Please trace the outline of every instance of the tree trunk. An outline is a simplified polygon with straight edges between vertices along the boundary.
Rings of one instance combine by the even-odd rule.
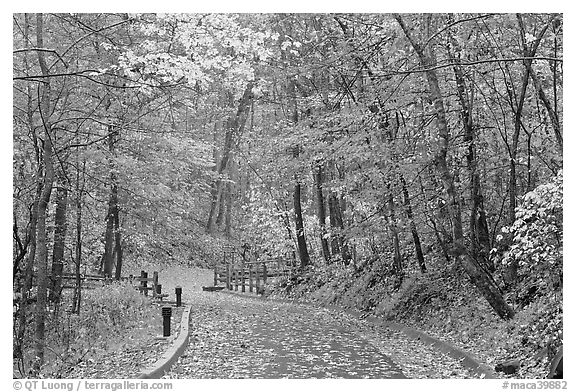
[[[114,268],[114,247],[119,246],[119,242],[115,245],[115,222],[118,218],[118,191],[116,169],[113,159],[115,152],[115,144],[116,140],[115,136],[115,131],[113,127],[109,125],[108,144],[110,156],[110,176],[111,188],[106,218],[105,245],[103,260],[103,273],[105,277],[112,277],[112,272]]]
[[[224,224],[224,231],[226,239],[231,239],[231,224],[232,220],[233,200],[233,185],[230,181],[226,185],[226,206]]]
[[[437,65],[432,47],[433,43],[429,43],[427,55],[424,50],[412,37],[410,29],[406,26],[400,15],[395,14],[395,18],[418,55],[422,67],[427,70],[426,74],[429,90],[430,98],[433,103],[436,116],[435,120],[438,131],[439,142],[434,159],[435,166],[441,177],[448,201],[448,205],[453,229],[453,248],[452,252],[456,258],[461,260],[463,267],[473,283],[479,290],[499,316],[504,319],[511,319],[514,315],[514,311],[506,302],[499,287],[488,272],[473,258],[468,254],[464,244],[464,238],[462,226],[459,199],[447,163],[449,136],[449,131],[444,104],[436,71],[432,68]],[[429,26],[432,15],[426,15],[426,21]]]
[[[388,193],[385,198],[387,198],[386,203],[388,206],[388,217],[387,217],[389,229],[391,234],[394,253],[393,262],[394,272],[398,279],[397,283],[397,287],[399,287],[403,279],[403,262],[401,253],[400,248],[399,237],[396,219],[395,214],[395,204],[393,195],[391,187],[389,183],[386,184]]]
[[[345,237],[343,233],[344,227],[340,199],[335,191],[330,191],[328,201],[329,211],[330,215],[329,219],[331,228],[331,239],[332,255],[340,255],[340,256],[344,264],[347,265],[351,259]]]
[[[301,184],[297,181],[295,182],[293,195],[294,199],[294,214],[296,234],[297,238],[298,250],[301,266],[303,268],[307,267],[310,263],[310,260],[305,237],[303,221],[301,202]]]
[[[56,207],[54,223],[54,236],[53,257],[51,279],[50,295],[49,299],[54,302],[58,302],[60,298],[64,260],[65,242],[67,227],[66,217],[68,200],[68,186],[66,173],[59,171],[57,178]]]
[[[421,177],[419,177],[419,181],[420,189],[423,195],[425,200],[423,204],[425,209],[425,214],[430,222],[432,226],[437,243],[444,257],[449,264],[451,260],[449,253],[448,255],[447,243],[452,241],[451,237],[447,234],[445,229],[440,221],[437,223],[432,212],[431,213],[427,203],[431,200],[428,196]],[[432,171],[430,174],[433,185],[434,183],[434,189],[438,188]],[[442,216],[443,220],[447,217]],[[440,223],[440,229],[438,224],[438,223]]]
[[[243,95],[238,105],[235,115],[229,117],[226,124],[226,131],[223,151],[221,160],[217,167],[217,177],[212,185],[210,195],[210,209],[207,221],[206,228],[207,233],[213,233],[219,210],[225,205],[219,201],[222,197],[222,179],[224,174],[227,169],[233,148],[238,145],[241,135],[243,132],[250,110],[253,97],[252,89],[253,83],[249,82],[246,87]]]
[[[408,217],[410,224],[410,228],[412,235],[415,248],[416,256],[419,267],[421,272],[424,273],[427,271],[423,253],[422,250],[420,239],[415,222],[412,208],[408,191],[406,182],[404,176],[400,173],[400,179],[402,186],[403,199],[407,217]]]
[[[470,203],[471,209],[469,223],[470,251],[471,257],[475,258],[487,269],[491,272],[495,272],[495,266],[489,259],[489,245],[484,241],[480,241],[480,237],[484,239],[488,229],[488,224],[486,219],[486,215],[483,210],[483,201],[476,149],[476,138],[474,127],[472,114],[473,100],[473,91],[468,90],[460,62],[460,47],[458,42],[450,35],[452,46],[456,49],[457,56],[450,55],[451,60],[455,65],[453,66],[457,88],[457,94],[460,101],[462,122],[465,129],[464,140],[468,146],[468,150],[466,155],[470,186]],[[452,23],[452,17],[448,22]],[[481,229],[486,231],[481,233]]]
[[[115,249],[116,260],[115,279],[120,281],[122,272],[123,260],[123,253],[121,241],[121,231],[119,214],[119,210],[117,196],[117,187],[116,189],[116,201],[114,211],[114,225]]]
[[[323,182],[323,173],[322,166],[319,164],[314,174],[315,181],[317,209],[317,213],[319,222],[320,230],[320,238],[322,249],[323,257],[328,264],[330,261],[330,252],[327,238],[326,223],[326,212],[322,186]]]
[[[337,196],[335,192],[331,191],[330,190],[328,199],[329,213],[329,218],[331,230],[331,251],[333,255],[341,255],[341,247],[339,235],[339,218],[338,220],[339,212],[339,207]]]
[[[47,297],[48,281],[48,258],[47,235],[46,225],[47,213],[54,177],[53,165],[51,156],[53,151],[52,144],[50,136],[46,135],[43,157],[45,170],[42,193],[38,208],[37,239],[37,262],[38,268],[37,275],[38,287],[35,317],[36,324],[35,329],[35,353],[36,361],[34,365],[34,370],[39,371],[41,366],[44,362],[44,352],[45,342],[44,338],[46,309],[48,296]],[[49,127],[49,124],[44,125]],[[46,133],[50,132],[47,129]]]
[[[114,264],[114,249],[113,251],[114,243],[114,198],[113,192],[112,190],[109,198],[107,212],[105,220],[106,220],[106,229],[104,239],[105,243],[104,246],[103,263],[102,274],[106,277],[111,277]]]
[[[229,173],[227,177],[220,186],[219,189],[218,201],[218,205],[216,209],[217,215],[215,222],[216,226],[221,227],[224,220],[226,209],[227,203],[226,203],[228,196],[228,191],[230,188],[229,183],[230,185],[230,176]]]
[[[72,311],[80,315],[82,286],[81,283],[81,270],[82,248],[82,202],[84,191],[84,177],[86,164],[85,160],[82,165],[82,172],[83,178],[82,187],[80,184],[80,179],[79,160],[76,159],[77,168],[76,185],[76,238],[75,261],[75,270],[76,286],[73,299]]]
[[[37,260],[38,270],[37,299],[35,313],[35,343],[34,348],[35,356],[33,371],[38,374],[44,361],[45,339],[45,323],[47,300],[48,277],[47,273],[48,253],[46,224],[47,214],[54,178],[54,171],[52,157],[53,152],[52,139],[52,130],[50,120],[50,106],[51,92],[49,78],[49,70],[45,61],[44,52],[37,51],[41,74],[46,77],[41,87],[40,111],[44,132],[44,143],[42,157],[44,168],[44,176],[41,196],[38,205],[37,240]],[[44,48],[43,35],[43,14],[37,14],[37,47]]]
[[[295,227],[298,251],[301,268],[306,268],[310,263],[310,259],[307,246],[304,229],[301,201],[301,184],[298,177],[298,173],[294,173],[294,179],[293,202]],[[298,105],[296,95],[296,86],[294,78],[288,78],[287,85],[287,91],[291,101],[290,118],[294,126],[298,123],[299,119]],[[292,156],[295,160],[299,157],[301,148],[299,144],[291,147]]]
[[[16,357],[24,361],[24,354],[21,350],[21,345],[25,336],[27,320],[26,319],[29,297],[33,283],[33,272],[36,254],[37,236],[37,227],[39,202],[42,196],[43,182],[41,166],[37,171],[36,178],[37,188],[35,198],[32,207],[30,217],[29,238],[30,244],[25,263],[23,277],[23,284],[19,306],[18,329],[16,340],[19,352],[14,353]]]
[[[511,225],[515,220],[515,211],[517,204],[517,181],[516,164],[520,133],[522,126],[522,121],[523,107],[525,102],[527,89],[530,78],[530,70],[532,62],[530,58],[534,56],[545,33],[549,25],[549,23],[542,29],[529,49],[525,39],[526,36],[522,19],[521,14],[516,14],[520,32],[520,36],[523,48],[523,55],[527,58],[523,61],[525,68],[523,75],[519,94],[515,104],[512,96],[510,96],[510,103],[514,113],[514,131],[512,139],[512,145],[509,153],[510,157],[509,168],[510,173],[509,178],[509,184],[508,195],[509,199],[508,212],[508,223]]]
[[[234,184],[232,182],[232,177],[239,178],[235,169],[234,154],[231,151],[228,167],[228,177],[225,183],[225,185],[221,186],[221,193],[219,197],[219,202],[218,213],[216,221],[216,225],[220,227],[224,224],[224,232],[226,237],[229,238],[231,233],[231,227],[230,229],[233,198],[232,192],[234,188]]]
[[[18,326],[16,337],[15,348],[13,356],[19,359],[24,367],[24,353],[21,348],[26,334],[28,301],[33,282],[33,272],[36,254],[37,232],[38,210],[39,202],[41,198],[43,185],[42,168],[42,159],[40,151],[37,147],[38,141],[36,135],[33,117],[34,110],[33,105],[31,88],[27,86],[28,95],[27,110],[28,126],[33,138],[35,149],[38,168],[35,175],[36,191],[30,210],[30,218],[28,232],[27,234],[29,245],[23,267],[23,283],[19,305]],[[30,45],[29,31],[30,23],[29,14],[24,14],[24,35],[26,48]],[[28,71],[28,57],[26,53],[24,56],[24,68]]]

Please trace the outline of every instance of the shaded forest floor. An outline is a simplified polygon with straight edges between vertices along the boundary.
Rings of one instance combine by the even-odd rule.
[[[359,271],[350,278],[350,273],[312,269],[298,279],[281,279],[267,286],[267,297],[279,299],[296,300],[301,304],[262,301],[242,296],[203,292],[201,287],[212,284],[212,270],[177,265],[168,267],[149,266],[149,271],[158,270],[163,290],[174,301],[174,287],[183,287],[182,300],[192,305],[190,346],[166,378],[338,378],[475,378],[456,360],[423,343],[407,337],[403,333],[372,325],[333,308],[325,310],[324,305],[355,309],[416,328],[466,351],[492,368],[498,363],[510,359],[519,359],[522,365],[513,378],[545,378],[548,372],[549,354],[546,344],[556,313],[561,312],[561,298],[544,298],[518,312],[514,320],[505,322],[497,318],[471,285],[454,273],[410,275],[393,294],[387,291],[390,284],[383,275],[369,269]],[[161,339],[162,325],[160,307],[128,287],[120,286],[112,298],[118,297],[132,308],[105,300],[86,299],[85,320],[76,320],[79,329],[73,337],[77,342],[63,360],[56,360],[55,351],[61,343],[55,337],[51,351],[53,356],[45,370],[43,377],[86,378],[133,378],[165,352],[179,330],[181,311],[175,308],[172,319],[173,336],[168,340]],[[102,304],[123,308],[130,316],[115,314],[116,321],[102,320],[108,329],[100,325],[87,332],[82,325],[93,320],[87,316]],[[349,364],[344,370],[333,364],[334,355],[343,355],[338,362]],[[560,304],[553,310],[552,303]]]
[[[498,318],[487,303],[458,270],[446,270],[424,274],[412,273],[409,278],[405,278],[397,290],[389,290],[395,284],[377,267],[352,272],[343,267],[314,267],[301,277],[281,280],[268,289],[272,298],[290,299],[322,305],[335,305],[344,309],[354,309],[415,328],[466,351],[493,369],[499,364],[511,360],[517,360],[521,363],[518,372],[509,376],[499,373],[503,377],[526,378],[545,378],[549,371],[549,364],[556,351],[560,341],[558,337],[562,330],[562,292],[553,292],[546,296],[538,298],[523,308],[517,306],[517,313],[513,320],[505,321]]]
[[[202,286],[212,284],[212,270],[183,266],[149,267],[150,271],[157,270],[165,292],[174,300],[174,287],[181,286],[183,303],[192,304],[190,346],[165,377],[172,378],[453,378],[474,378],[458,361],[426,344],[410,338],[399,332],[376,326],[341,312],[313,305],[270,302],[254,298],[202,291]],[[122,308],[131,314],[128,321],[106,329],[101,325],[95,326],[94,330],[81,332],[66,361],[51,358],[41,377],[60,378],[133,378],[157,360],[168,348],[178,333],[181,311],[175,308],[172,319],[172,337],[167,340],[160,338],[162,330],[160,304],[155,304],[127,285],[120,285],[112,297],[122,297],[133,309]],[[82,309],[86,319],[76,320],[78,327],[91,320],[88,316],[100,302],[86,298],[86,307]],[[59,340],[53,338],[51,351],[58,346]],[[94,291],[91,296],[96,297],[103,293]],[[127,314],[117,313],[123,320]],[[100,309],[101,314],[111,309]],[[110,319],[102,321],[110,325]]]
[[[376,379],[397,378],[468,378],[472,377],[458,361],[421,342],[409,338],[403,334],[386,328],[380,328],[341,312],[337,312],[316,306],[258,300],[252,295],[229,295],[225,293],[207,293],[194,300],[191,324],[192,335],[190,345],[166,377],[173,378],[364,378]]]
[[[166,376],[170,378],[260,378],[280,377],[309,378],[319,377],[374,378],[398,377],[419,378],[473,378],[458,361],[421,342],[411,339],[399,332],[374,326],[363,320],[359,320],[342,312],[324,309],[315,305],[289,304],[261,301],[248,296],[239,297],[222,293],[202,292],[202,286],[211,286],[213,282],[212,270],[179,266],[157,267],[164,292],[172,295],[176,286],[183,287],[182,297],[184,302],[192,304],[190,346]],[[349,363],[352,373],[348,373],[330,362],[329,351],[342,354],[342,363]],[[342,334],[347,338],[342,341],[337,340]]]

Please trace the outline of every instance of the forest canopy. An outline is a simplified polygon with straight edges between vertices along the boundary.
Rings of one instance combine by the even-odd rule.
[[[157,261],[211,267],[221,259],[223,245],[233,245],[251,259],[284,258],[304,271],[314,268],[350,276],[377,267],[392,289],[399,289],[407,278],[433,271],[458,270],[499,317],[510,320],[518,310],[554,290],[562,290],[563,20],[560,14],[13,14],[13,279],[21,309],[28,308],[28,298],[35,296],[36,353],[42,362],[45,303],[58,299],[61,273],[96,273],[120,279],[124,272]],[[25,334],[26,315],[17,314],[17,338]]]

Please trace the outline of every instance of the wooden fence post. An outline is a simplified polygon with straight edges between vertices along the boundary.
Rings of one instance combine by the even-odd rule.
[[[236,267],[233,267],[234,275],[234,290],[237,291],[238,291],[238,271]]]
[[[175,288],[176,302],[176,306],[179,307],[181,306],[181,301],[182,287],[178,286]]]
[[[265,262],[263,262],[263,285],[265,285],[267,280],[267,267]]]
[[[141,277],[143,280],[141,280],[140,283],[141,289],[140,291],[146,296],[148,295],[147,290],[147,282],[148,281],[144,280],[148,278],[148,274],[147,272],[142,270],[141,273]]]
[[[217,286],[218,284],[218,282],[217,277],[218,279],[217,271],[217,267],[215,264],[214,269],[214,286]]]
[[[253,291],[253,273],[252,264],[249,264],[249,271],[248,269],[249,275],[249,292],[252,293]]]
[[[226,266],[226,288],[229,290],[231,290],[231,281],[230,270],[230,266],[228,263]]]
[[[158,280],[158,273],[159,272],[155,271],[153,273],[152,291],[152,296],[155,297],[156,297],[157,292]]]
[[[241,268],[241,285],[243,294],[245,291],[246,293],[246,284],[245,286],[246,280],[246,270],[244,266],[244,264]]]

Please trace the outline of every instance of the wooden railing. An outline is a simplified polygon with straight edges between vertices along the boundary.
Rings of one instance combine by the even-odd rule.
[[[214,267],[214,288],[221,282],[227,290],[232,290],[246,292],[247,287],[249,292],[255,292],[258,294],[263,294],[267,280],[283,276],[290,276],[294,268],[284,259],[270,259],[268,260],[238,263],[229,263],[225,265]]]
[[[162,300],[169,295],[167,294],[162,294],[162,286],[159,282],[159,276],[157,271],[154,271],[152,278],[148,277],[148,273],[145,271],[141,271],[140,277],[133,278],[131,274],[129,279],[139,281],[139,285],[135,286],[140,292],[146,296],[148,295],[148,291],[151,290],[153,298]],[[148,286],[148,282],[150,282],[152,286]]]
[[[141,276],[135,276],[131,275],[119,278],[121,281],[138,282],[138,284],[133,286],[146,296],[150,290],[153,298],[161,300],[169,295],[166,294],[162,294],[162,286],[159,282],[159,276],[157,271],[154,271],[152,277],[148,277],[148,273],[145,271],[141,271]],[[80,284],[82,289],[94,289],[113,282],[115,279],[110,277],[106,277],[101,275],[89,274],[80,274]],[[62,283],[59,289],[75,289],[77,284],[78,277],[73,273],[68,273],[64,272],[60,277]],[[37,275],[33,274],[33,286],[37,286]],[[48,275],[48,279],[52,280],[52,275]]]

